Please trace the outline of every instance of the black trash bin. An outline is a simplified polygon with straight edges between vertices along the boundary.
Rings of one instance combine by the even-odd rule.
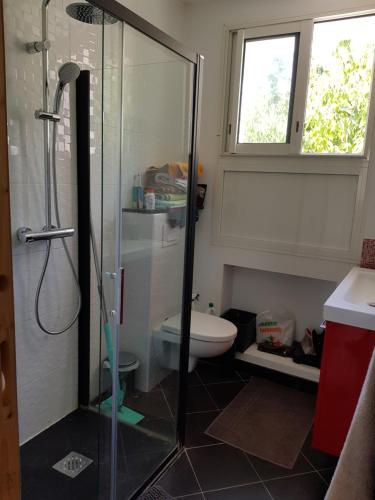
[[[243,353],[251,344],[255,342],[256,338],[256,314],[246,311],[235,309],[230,309],[220,316],[231,322],[236,326],[238,331],[235,343],[235,347],[236,351]]]

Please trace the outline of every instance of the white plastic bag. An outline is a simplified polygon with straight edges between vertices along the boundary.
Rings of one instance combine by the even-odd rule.
[[[265,343],[270,346],[275,347],[291,346],[295,338],[295,320],[292,314],[288,311],[284,309],[279,309],[281,310],[273,311],[267,310],[257,315],[257,330],[256,337],[257,344],[261,344]]]

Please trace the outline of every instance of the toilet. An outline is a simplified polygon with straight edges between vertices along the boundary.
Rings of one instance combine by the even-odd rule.
[[[234,324],[222,318],[215,316],[195,311],[191,311],[191,318],[190,340],[189,363],[189,372],[194,370],[199,358],[207,358],[221,355],[231,348],[235,340],[237,333],[237,329]],[[181,336],[181,314],[178,314],[165,320],[154,332],[157,341],[160,360],[163,366],[170,369],[178,369],[179,363]]]

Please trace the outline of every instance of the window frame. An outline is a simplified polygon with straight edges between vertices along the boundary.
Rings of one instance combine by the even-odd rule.
[[[249,27],[237,28],[227,28],[227,46],[225,72],[225,97],[224,102],[222,155],[255,156],[289,156],[325,158],[329,157],[369,159],[371,137],[373,132],[375,115],[375,56],[373,63],[373,76],[371,85],[364,150],[362,154],[340,153],[302,153],[302,142],[307,101],[314,25],[320,22],[335,21],[351,18],[375,15],[375,10],[347,14],[343,13],[319,18],[299,19],[281,23],[277,22]],[[296,73],[294,89],[294,99],[291,103],[292,113],[290,135],[290,142],[281,144],[275,143],[239,143],[237,139],[239,124],[242,75],[244,58],[244,49],[246,40],[253,38],[262,38],[299,33],[299,45],[296,63]]]

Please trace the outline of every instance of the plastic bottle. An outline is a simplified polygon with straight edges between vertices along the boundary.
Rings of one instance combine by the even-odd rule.
[[[214,306],[214,304],[210,302],[209,305],[208,309],[206,310],[206,314],[212,315],[216,316],[216,312]]]
[[[133,178],[132,199],[132,207],[136,209],[143,209],[144,207],[144,190],[142,186],[142,179],[141,174],[135,174]]]
[[[146,188],[145,192],[144,201],[144,208],[148,210],[155,210],[155,205],[156,201],[155,194],[155,189],[153,188]]]

